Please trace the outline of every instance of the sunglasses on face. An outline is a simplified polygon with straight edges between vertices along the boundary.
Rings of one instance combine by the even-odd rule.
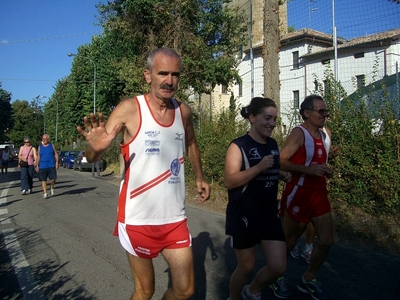
[[[26,141],[23,143],[27,144],[25,143],[30,143],[30,141]]]
[[[316,111],[319,115],[328,117],[330,115],[330,111],[326,109],[317,109],[319,110],[314,109],[311,111]]]

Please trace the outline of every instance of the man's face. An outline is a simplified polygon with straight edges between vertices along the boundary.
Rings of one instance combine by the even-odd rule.
[[[321,128],[324,126],[326,118],[329,116],[329,112],[327,109],[325,102],[317,99],[315,99],[313,105],[314,103],[314,109],[309,111],[308,121],[312,122],[316,127]]]
[[[165,55],[161,53],[155,56],[153,62],[153,67],[151,71],[147,69],[144,72],[146,82],[150,84],[151,88],[151,93],[155,95],[156,97],[164,100],[172,98],[175,94],[178,87],[180,75],[180,61],[178,58]]]
[[[42,138],[42,142],[45,146],[46,145],[49,143],[49,138],[47,136],[43,136]]]

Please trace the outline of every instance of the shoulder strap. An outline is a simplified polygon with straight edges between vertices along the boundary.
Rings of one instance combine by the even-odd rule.
[[[28,159],[29,154],[33,147],[32,145],[31,147],[27,154],[26,158]]]

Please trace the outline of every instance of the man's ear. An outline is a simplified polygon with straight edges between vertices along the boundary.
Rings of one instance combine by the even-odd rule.
[[[144,75],[146,82],[150,84],[151,82],[151,80],[150,71],[147,69],[144,70]]]
[[[306,118],[308,119],[310,117],[311,113],[311,111],[307,109],[305,109],[303,113]]]

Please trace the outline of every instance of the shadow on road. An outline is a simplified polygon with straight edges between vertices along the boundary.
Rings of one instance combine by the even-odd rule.
[[[60,263],[56,258],[56,254],[54,258],[38,259],[37,262],[28,266],[22,266],[15,270],[12,266],[10,257],[5,243],[4,236],[0,234],[0,299],[24,299],[23,295],[20,291],[25,291],[28,295],[32,295],[30,299],[96,299],[96,297],[88,292],[83,284],[80,284],[74,281],[74,276],[66,273],[63,269],[67,263]],[[46,242],[42,240],[38,231],[34,231],[24,228],[20,228],[14,231],[18,241],[24,249],[29,249],[31,250],[23,254],[32,261],[35,261],[34,256],[40,254],[40,250]],[[25,279],[30,276],[33,280],[35,286],[32,290],[32,283]],[[19,264],[24,264],[19,256]],[[37,287],[36,282],[43,283]],[[15,243],[16,239],[8,243]],[[25,244],[29,244],[27,248]]]

